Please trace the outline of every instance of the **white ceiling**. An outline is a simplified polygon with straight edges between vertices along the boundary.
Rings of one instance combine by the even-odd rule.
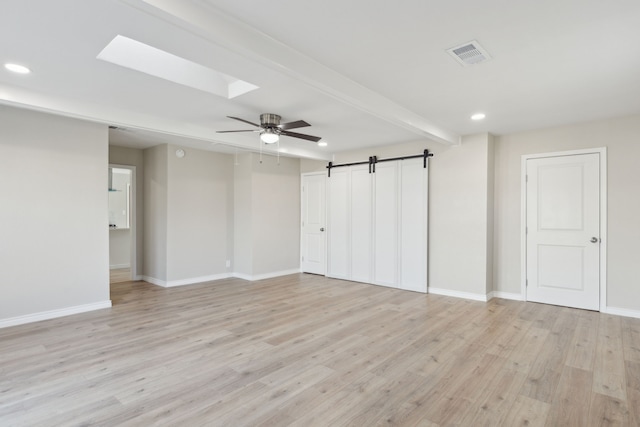
[[[328,159],[333,152],[429,138],[444,144],[457,144],[461,135],[483,132],[501,134],[604,118],[640,113],[640,2],[636,0],[540,0],[533,2],[506,0],[403,0],[395,2],[376,0],[325,0],[319,3],[296,0],[90,0],[2,0],[0,18],[0,61],[24,64],[34,71],[26,76],[0,69],[0,103],[95,120],[126,129],[111,131],[111,144],[143,147],[168,142],[210,150],[257,149],[258,141],[256,133],[218,134],[214,131],[251,128],[225,116],[237,116],[257,123],[262,112],[281,114],[283,121],[306,120],[313,126],[295,131],[323,137],[330,144],[323,149],[308,141],[282,137],[280,145],[292,155]],[[122,35],[256,85],[260,88],[230,100],[106,62],[95,58],[116,35]],[[468,67],[459,66],[444,50],[475,39],[492,55],[491,61]],[[469,115],[481,111],[488,115],[483,122],[472,122]]]

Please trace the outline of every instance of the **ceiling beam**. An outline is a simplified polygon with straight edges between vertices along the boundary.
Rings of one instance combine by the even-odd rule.
[[[207,127],[195,126],[181,121],[157,118],[144,114],[107,107],[97,104],[47,95],[14,86],[0,84],[0,104],[89,121],[111,125],[127,129],[140,130],[176,136],[182,138],[181,144],[194,148],[205,150],[209,149],[211,143],[224,145],[254,152],[260,152],[260,143],[259,138],[255,138],[254,142],[238,142],[233,144],[216,138],[214,133]],[[322,152],[306,149],[302,146],[288,146],[282,155],[325,161],[332,161],[332,155],[326,152]],[[277,155],[277,145],[272,146],[263,146],[263,150],[266,154]]]
[[[226,14],[204,3],[182,0],[120,0],[129,5],[172,23],[209,41],[306,84],[319,92],[376,117],[421,136],[448,145],[456,145],[460,143],[460,135],[437,125],[374,91],[367,88],[237,19]]]

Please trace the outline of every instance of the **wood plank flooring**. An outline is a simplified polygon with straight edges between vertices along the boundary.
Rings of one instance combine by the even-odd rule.
[[[310,275],[299,274],[255,282],[233,279],[167,289],[140,282],[112,284],[113,308],[0,330],[0,426],[373,426],[551,426],[640,425],[640,320],[560,307],[495,299],[487,303],[402,291]]]
[[[131,280],[131,268],[123,268],[119,269],[110,269],[110,284],[126,282]]]

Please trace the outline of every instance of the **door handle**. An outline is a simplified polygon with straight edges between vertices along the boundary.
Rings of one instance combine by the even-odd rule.
[[[594,243],[598,243],[599,241],[600,240],[596,237],[592,237],[590,240],[590,242]]]
[[[319,231],[324,232],[325,230],[325,228],[323,227],[319,229],[321,230]]]

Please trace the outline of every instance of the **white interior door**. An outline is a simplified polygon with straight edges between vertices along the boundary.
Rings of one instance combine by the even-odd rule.
[[[326,217],[325,200],[326,178],[325,174],[316,174],[312,175],[303,175],[302,180],[302,197],[301,270],[304,272],[325,275],[326,271],[326,235],[325,231],[326,223],[325,219]]]
[[[526,298],[530,301],[595,310],[599,310],[600,276],[600,158],[598,153],[527,159],[526,167]]]

